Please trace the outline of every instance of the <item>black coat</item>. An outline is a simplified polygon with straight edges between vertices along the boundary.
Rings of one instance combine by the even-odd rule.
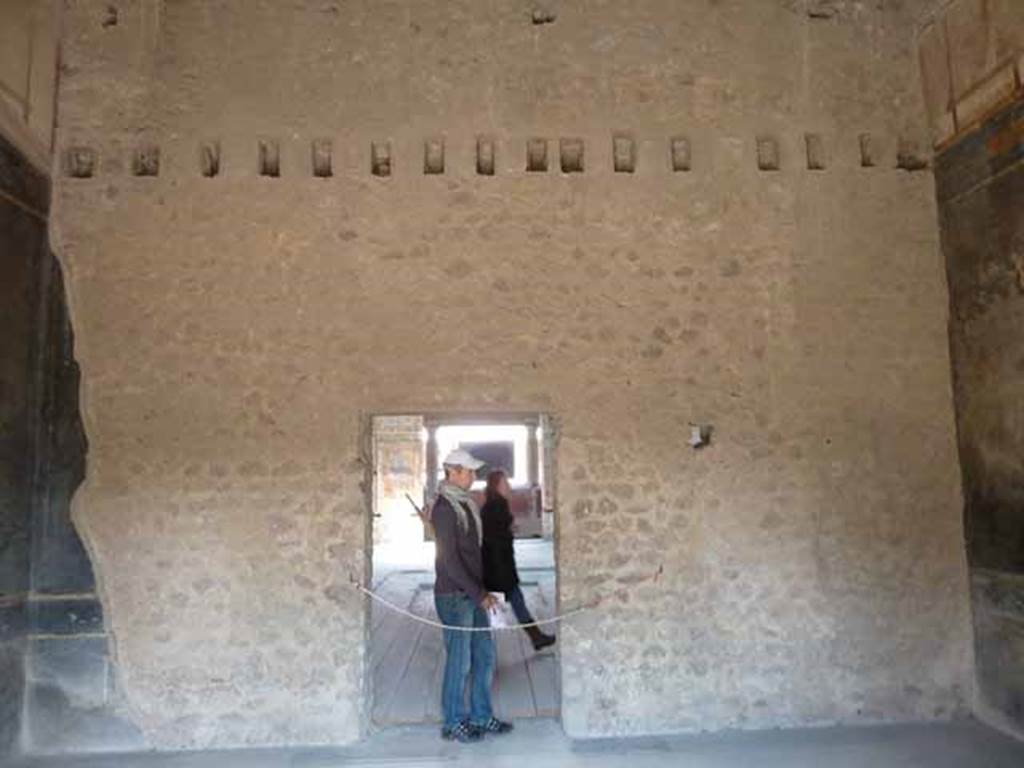
[[[439,496],[431,515],[436,538],[435,583],[435,595],[464,593],[479,604],[486,591],[483,581],[483,570],[480,543],[471,510],[465,510],[466,528],[460,526],[457,512],[445,497]]]
[[[520,584],[516,566],[512,526],[513,519],[507,500],[500,496],[496,496],[485,504],[481,510],[483,537],[483,557],[484,583],[489,591],[500,592],[508,592]]]

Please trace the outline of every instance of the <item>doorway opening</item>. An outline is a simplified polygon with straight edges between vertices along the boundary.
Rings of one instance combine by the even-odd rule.
[[[449,451],[461,447],[486,463],[470,491],[483,507],[486,476],[492,469],[502,469],[508,475],[516,560],[522,592],[536,620],[548,619],[556,613],[557,579],[554,549],[557,515],[554,488],[554,442],[550,419],[544,414],[514,414],[409,414],[373,416],[371,420],[372,490],[372,585],[376,593],[418,616],[437,621],[433,595],[434,573],[434,544],[429,526],[424,524],[419,511],[436,497],[438,485],[444,476],[441,462]],[[375,727],[442,722],[440,696],[445,657],[441,630],[415,621],[371,600],[369,641],[370,713]],[[527,635],[521,630],[495,631],[497,657],[493,693],[496,716],[511,720],[558,716],[560,699],[557,651],[535,652]]]

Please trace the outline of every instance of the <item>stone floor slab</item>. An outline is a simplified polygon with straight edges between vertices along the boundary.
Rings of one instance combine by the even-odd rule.
[[[514,734],[476,745],[462,746],[440,741],[436,728],[422,726],[383,730],[357,745],[342,749],[248,750],[239,751],[46,758],[27,758],[11,763],[9,768],[342,768],[419,766],[520,768],[527,760],[531,768],[610,768],[624,765],[633,768],[823,768],[1018,768],[1024,764],[1024,744],[975,722],[732,733],[701,736],[679,736],[578,742],[567,738],[555,720],[535,720],[522,723]]]

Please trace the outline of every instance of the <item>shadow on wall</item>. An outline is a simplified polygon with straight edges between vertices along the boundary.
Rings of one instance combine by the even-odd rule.
[[[137,731],[111,714],[114,684],[102,611],[89,558],[69,517],[72,496],[84,478],[87,445],[78,405],[79,375],[60,265],[50,250],[47,234],[49,183],[14,147],[0,137],[0,327],[5,328],[0,341],[0,545],[0,756],[18,751],[51,752],[117,748],[140,744]]]

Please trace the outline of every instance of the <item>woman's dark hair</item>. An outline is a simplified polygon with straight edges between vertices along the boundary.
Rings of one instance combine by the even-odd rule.
[[[501,469],[497,469],[489,472],[487,476],[485,494],[485,498],[489,501],[499,496],[498,486],[503,478],[507,480],[507,473]]]

